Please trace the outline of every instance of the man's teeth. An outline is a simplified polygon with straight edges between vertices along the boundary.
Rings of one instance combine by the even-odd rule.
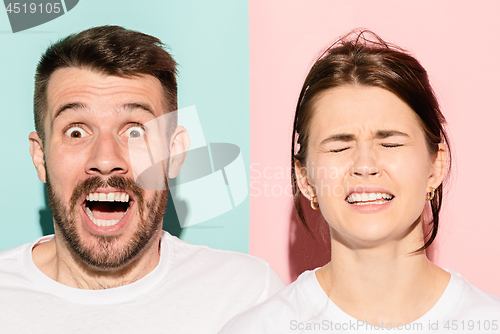
[[[96,192],[91,192],[86,196],[86,200],[90,202],[96,202],[94,201],[103,202],[129,202],[129,195],[124,192],[112,192],[108,193]],[[121,220],[128,210],[128,208],[119,219],[111,220],[98,219],[93,216],[92,212],[89,207],[86,207],[85,211],[94,224],[98,226],[112,226],[116,224]]]
[[[93,216],[92,212],[87,206],[85,210],[88,216],[92,221],[95,225],[100,226],[112,226],[118,223],[123,217],[126,213],[125,211],[120,218],[120,219],[113,220],[109,220],[97,219]]]
[[[129,196],[127,193],[121,192],[116,192],[104,193],[92,192],[94,193],[89,193],[86,197],[87,202],[88,201],[92,201],[111,202],[128,202],[129,200]]]
[[[358,205],[379,204],[383,204],[391,200],[394,196],[390,194],[384,193],[353,193],[346,198],[347,202]]]

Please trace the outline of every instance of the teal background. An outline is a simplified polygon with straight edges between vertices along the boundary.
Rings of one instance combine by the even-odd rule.
[[[33,82],[35,67],[41,54],[49,44],[70,34],[98,25],[118,25],[156,36],[169,46],[171,53],[179,64],[179,108],[195,105],[208,143],[226,142],[238,145],[242,152],[248,179],[249,171],[250,153],[249,61],[248,1],[223,0],[211,1],[196,0],[156,1],[80,0],[76,7],[57,19],[19,33],[12,33],[5,10],[0,10],[0,162],[1,181],[0,204],[0,251],[34,240],[51,230],[46,226],[42,229],[39,217],[50,217],[44,194],[44,186],[38,179],[29,154],[28,134],[34,130],[32,108]],[[249,215],[249,197],[242,204],[221,216],[199,224],[181,229],[170,211],[168,227],[183,240],[212,247],[248,253]]]

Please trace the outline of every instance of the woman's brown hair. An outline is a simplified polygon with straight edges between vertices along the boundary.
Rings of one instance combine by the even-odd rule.
[[[308,144],[309,130],[314,111],[315,102],[321,94],[327,90],[344,85],[353,85],[379,87],[390,91],[410,106],[419,118],[425,137],[430,155],[436,155],[439,149],[438,143],[443,143],[448,147],[449,141],[444,128],[445,118],[440,110],[439,105],[429,81],[427,72],[417,60],[405,50],[386,42],[369,30],[355,30],[339,39],[324,52],[313,65],[306,78],[300,93],[295,114],[292,138],[291,159],[291,177],[295,208],[299,218],[307,230],[311,232],[306,221],[304,210],[301,204],[301,193],[298,186],[295,171],[295,161],[299,162],[301,166],[305,166]],[[429,229],[426,242],[417,252],[424,250],[430,246],[437,234],[439,222],[439,213],[441,208],[443,196],[443,184],[436,189],[434,198],[430,202],[432,217],[429,223]],[[448,159],[448,167],[452,164]]]

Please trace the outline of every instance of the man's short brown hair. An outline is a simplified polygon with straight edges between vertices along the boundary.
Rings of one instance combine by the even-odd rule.
[[[176,62],[164,48],[164,46],[158,38],[117,26],[99,26],[71,35],[49,46],[41,58],[36,69],[34,99],[34,112],[35,128],[43,142],[45,140],[45,133],[43,124],[47,110],[47,88],[50,77],[57,69],[71,67],[90,69],[108,75],[124,77],[132,77],[145,74],[154,76],[161,82],[164,92],[166,112],[177,110],[177,101]]]

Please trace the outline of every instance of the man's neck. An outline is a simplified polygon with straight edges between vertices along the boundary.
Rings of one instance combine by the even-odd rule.
[[[74,256],[61,239],[56,236],[55,239],[35,245],[32,251],[32,256],[34,263],[40,271],[50,278],[60,283],[74,288],[94,290],[112,288],[126,285],[134,282],[142,278],[152,271],[159,264],[160,254],[160,233],[157,237],[152,239],[148,245],[141,253],[137,255],[137,260],[133,261],[122,268],[110,270],[99,270],[88,266]]]

